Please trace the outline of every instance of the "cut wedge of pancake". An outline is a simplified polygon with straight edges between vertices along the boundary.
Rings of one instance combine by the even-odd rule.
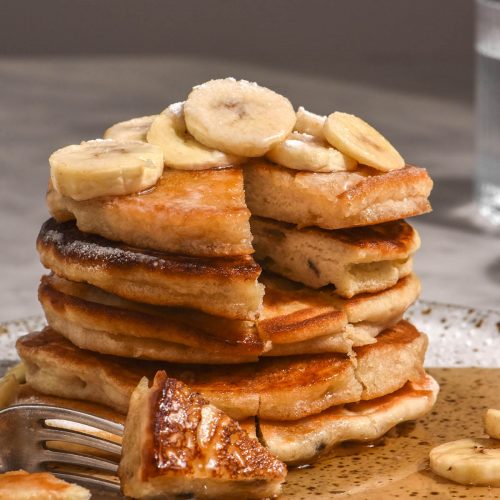
[[[253,253],[249,223],[250,213],[245,205],[242,171],[239,167],[218,170],[188,171],[166,170],[154,188],[142,193],[123,196],[112,196],[80,201],[55,195],[49,190],[47,201],[51,214],[61,222],[68,219],[68,212],[74,216],[81,231],[100,235],[111,240],[120,241],[133,246],[168,252],[206,257],[249,254]]]
[[[360,293],[375,292],[392,287],[400,278],[409,274],[412,269],[412,254],[421,246],[418,234],[410,225],[403,221],[396,221],[378,225],[330,231],[310,227],[300,229],[293,225],[259,217],[252,217],[251,222],[252,233],[254,237],[255,257],[264,268],[314,288],[319,288],[333,283],[338,294],[348,298]]]
[[[254,319],[261,308],[264,287],[256,282],[261,270],[251,256],[204,258],[140,250],[79,231],[72,220],[61,224],[50,218],[42,227],[37,240],[37,247],[43,265],[63,277],[73,281],[90,283],[100,288],[125,298],[153,304],[196,308],[215,315],[240,319]]]
[[[282,461],[295,465],[308,462],[327,452],[336,445],[344,441],[371,441],[380,437],[399,423],[420,418],[430,411],[436,401],[440,386],[431,376],[425,375],[423,379],[410,382],[394,393],[375,399],[331,408],[319,414],[293,422],[281,422],[259,421],[259,434],[263,443]]]
[[[168,377],[165,372],[161,371],[156,374],[150,388],[147,379],[143,378],[132,394],[124,432],[119,474],[123,492],[127,497],[140,498],[177,498],[193,495],[197,498],[222,498],[238,496],[245,498],[269,498],[279,494],[287,472],[286,466],[256,440],[248,435],[237,423],[181,382]]]
[[[328,352],[351,352],[352,347],[373,343],[377,334],[398,321],[406,309],[418,296],[420,289],[419,280],[413,275],[404,278],[393,289],[348,300],[296,286],[292,282],[268,275],[263,280],[266,285],[263,310],[257,321],[232,320],[208,315],[199,311],[152,306],[126,300],[87,284],[72,282],[51,274],[43,277],[39,289],[39,298],[50,326],[80,348],[119,356],[185,363],[230,364],[254,361],[261,355],[276,356]],[[350,315],[357,322],[349,322]]]
[[[324,173],[302,172],[285,168],[265,161],[257,161],[246,166],[244,170],[246,203],[252,214],[259,216],[296,224],[301,227],[315,226],[327,229],[334,229],[377,224],[423,214],[431,210],[428,197],[432,188],[432,182],[425,169],[411,166],[385,173],[381,173],[367,167],[361,167],[351,172],[338,172]]]
[[[379,397],[398,390],[409,380],[421,379],[423,361],[428,339],[407,322],[403,321],[379,335],[376,343],[355,349],[356,357],[355,364],[347,356],[339,354],[309,355],[262,359],[258,362],[231,366],[203,365],[184,365],[141,361],[107,356],[79,349],[60,335],[49,329],[20,338],[17,343],[18,353],[25,363],[28,383],[37,391],[57,396],[87,400],[108,405],[120,412],[127,412],[131,392],[140,379],[162,369],[171,377],[179,379],[200,393],[216,406],[238,420],[257,415],[265,419],[280,420],[296,420],[322,411],[332,406]]]

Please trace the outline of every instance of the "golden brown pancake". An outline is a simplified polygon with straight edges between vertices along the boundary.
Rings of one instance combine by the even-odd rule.
[[[261,337],[251,321],[226,319],[191,309],[170,308],[143,304],[126,300],[87,284],[71,282],[55,275],[42,277],[39,289],[39,298],[49,324],[57,331],[82,348],[91,349],[90,346],[94,341],[99,352],[126,356],[152,358],[148,354],[148,346],[151,341],[151,356],[166,354],[166,360],[182,362],[218,362],[237,363],[256,359],[259,354],[269,347],[267,341]],[[137,349],[141,349],[141,355],[133,356],[133,352],[107,352],[104,334],[109,334],[111,341],[122,342],[125,350],[129,341],[137,340]]]
[[[91,498],[90,491],[76,484],[71,484],[56,477],[52,474],[47,472],[41,472],[29,473],[23,470],[18,470],[0,474],[0,500],[87,500]]]
[[[262,335],[270,339],[273,347],[262,355],[267,356],[275,356],[314,353],[329,352],[350,353],[353,347],[357,347],[375,342],[374,338],[382,331],[398,322],[409,306],[418,298],[421,289],[419,279],[413,273],[401,279],[396,285],[384,291],[372,294],[361,294],[347,300],[337,295],[331,286],[318,291],[268,273],[263,273],[261,281],[266,287],[266,294],[264,298],[264,307],[260,317],[257,321],[257,326]],[[332,333],[335,324],[333,310],[343,312],[344,318],[341,323],[339,316],[337,325],[344,325],[339,334]]]
[[[338,294],[349,298],[360,293],[378,292],[396,284],[399,279],[409,274],[412,269],[412,254],[421,246],[418,234],[410,225],[403,221],[395,221],[377,225],[329,231],[310,227],[300,229],[293,225],[259,217],[252,217],[251,226],[256,251],[255,258],[266,269],[313,288],[319,288],[328,285],[334,285]]]
[[[199,395],[193,392],[183,382],[167,377],[166,372],[160,371],[155,376],[150,389],[147,378],[143,378],[132,394],[124,432],[122,454],[119,470],[120,481],[125,495],[136,498],[177,498],[186,496],[200,498],[269,498],[279,494],[287,472],[286,466],[256,440],[252,438],[234,421]]]
[[[274,276],[263,278],[267,288],[261,318],[254,322],[226,319],[208,315],[199,311],[152,306],[126,300],[87,284],[71,282],[54,275],[42,277],[39,289],[39,298],[50,326],[80,348],[118,356],[186,363],[228,364],[255,361],[260,354],[273,356],[327,352],[350,352],[353,346],[359,346],[375,342],[374,337],[385,328],[399,321],[404,311],[418,296],[420,288],[418,279],[412,274],[390,290],[350,300],[333,299],[329,295],[298,287],[292,283]],[[349,316],[354,305],[361,309],[363,304],[368,314],[358,314],[357,322],[349,323]]]
[[[123,196],[110,196],[81,201],[55,195],[49,187],[47,201],[51,215],[61,222],[68,220],[68,213],[72,213],[81,231],[97,234],[111,240],[121,241],[132,246],[173,253],[207,257],[252,254],[252,250],[249,222],[250,212],[245,205],[242,168],[227,168],[218,170],[186,171],[166,169],[155,187],[142,193]]]
[[[150,377],[158,370],[165,370],[169,376],[180,380],[199,392],[216,406],[238,420],[257,415],[265,419],[280,420],[296,420],[323,411],[331,406],[380,397],[401,388],[408,380],[418,380],[422,374],[422,364],[428,339],[407,322],[403,321],[379,335],[376,343],[355,349],[356,357],[355,364],[347,356],[339,354],[323,354],[261,359],[259,362],[228,366],[214,365],[187,365],[141,361],[114,357],[81,350],[49,328],[20,338],[17,343],[18,352],[26,366],[28,383],[37,391],[55,396],[82,399],[108,405],[120,412],[126,412],[132,391],[142,376]]]
[[[432,182],[425,169],[408,165],[402,169],[382,173],[367,167],[360,167],[354,171],[345,172],[320,173],[299,171],[285,168],[262,160],[246,165],[244,172],[246,202],[252,214],[281,221],[295,224],[301,227],[315,226],[327,229],[336,229],[377,224],[423,214],[431,210],[428,197],[432,188]]]
[[[281,460],[289,464],[309,463],[343,441],[372,441],[380,437],[397,424],[406,421],[420,418],[430,411],[436,400],[439,389],[437,382],[427,374],[423,379],[410,382],[396,392],[376,399],[334,407],[312,416],[292,422],[275,422],[259,420],[259,432],[262,442]]]
[[[86,282],[127,299],[153,304],[196,308],[211,314],[238,319],[254,319],[261,307],[264,290],[257,280],[261,270],[251,256],[203,258],[141,250],[79,231],[73,222],[58,223],[52,218],[42,225],[37,241],[37,246],[42,264],[64,278],[79,282]]]

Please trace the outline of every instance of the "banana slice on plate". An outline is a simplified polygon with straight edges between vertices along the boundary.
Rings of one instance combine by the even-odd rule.
[[[262,156],[275,145],[285,139],[292,131],[296,121],[295,112],[289,100],[269,89],[243,80],[237,81],[233,78],[213,80],[193,88],[184,105],[184,110],[187,129],[197,140],[206,146],[237,155],[248,157]]]
[[[158,145],[163,150],[165,166],[173,169],[186,170],[201,170],[219,167],[225,167],[241,163],[245,159],[239,156],[224,153],[201,144],[187,132],[183,111],[184,103],[174,103],[155,118],[147,134],[148,143]]]
[[[152,115],[150,116],[144,116],[117,123],[106,130],[103,135],[104,139],[112,139],[124,141],[128,141],[132,140],[137,141],[146,142],[146,135],[153,121],[157,115]]]
[[[293,132],[286,140],[273,147],[266,155],[271,161],[292,169],[317,172],[327,172],[351,170],[355,168],[357,163],[329,145],[325,141],[311,135],[297,132]]]
[[[495,487],[500,487],[500,443],[493,440],[485,439],[464,439],[451,442],[433,448],[430,453],[430,465],[432,470],[437,474],[443,477],[464,485],[479,485]]]
[[[323,130],[324,124],[326,120],[326,116],[323,116],[307,111],[304,107],[300,106],[296,114],[296,123],[294,129],[295,131],[311,135],[318,138],[325,140],[325,138]]]
[[[488,409],[485,415],[485,430],[488,435],[492,438],[500,440],[500,410],[496,409]]]
[[[360,118],[350,114],[338,112],[334,112],[326,119],[323,131],[327,141],[334,147],[348,156],[353,158],[362,164],[367,165],[381,171],[389,171],[399,169],[405,167],[405,161],[394,147],[376,130]]]
[[[77,200],[82,200],[111,195],[123,195],[138,192],[154,186],[163,172],[163,153],[157,146],[137,141],[118,141],[110,139],[100,139],[83,142],[78,145],[71,145],[56,151],[49,157],[51,181],[54,187],[61,195]]]

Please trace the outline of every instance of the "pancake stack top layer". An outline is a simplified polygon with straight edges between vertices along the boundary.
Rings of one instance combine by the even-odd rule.
[[[60,149],[50,157],[51,173],[47,201],[52,218],[43,225],[36,244],[43,264],[53,273],[42,278],[38,293],[50,328],[19,339],[18,350],[26,364],[30,388],[49,395],[97,402],[126,414],[133,390],[143,375],[153,377],[158,369],[193,388],[232,418],[242,420],[259,416],[261,442],[290,464],[309,460],[344,439],[373,439],[402,419],[415,418],[430,410],[438,389],[422,369],[427,339],[401,317],[421,292],[418,279],[412,272],[412,256],[421,244],[417,231],[401,219],[430,211],[428,196],[433,185],[425,170],[408,165],[384,137],[360,118],[336,111],[326,118],[300,108],[296,113],[287,98],[255,84],[229,79],[215,80],[194,88],[185,102],[171,105],[158,115],[137,118],[114,125],[99,139]],[[384,424],[372,429],[363,410],[355,416],[346,406],[369,400],[366,413],[378,415]]]

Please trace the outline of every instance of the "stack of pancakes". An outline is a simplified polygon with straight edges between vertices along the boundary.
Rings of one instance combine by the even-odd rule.
[[[195,171],[166,169],[155,186],[145,192],[75,200],[49,186],[47,201],[52,218],[43,224],[36,243],[42,264],[51,271],[40,280],[39,297],[49,326],[43,331],[29,334],[18,341],[18,351],[26,366],[29,386],[42,394],[103,404],[125,415],[132,391],[144,375],[152,378],[159,369],[188,385],[253,432],[283,461],[293,464],[306,462],[343,440],[373,440],[401,421],[421,417],[434,405],[438,386],[422,369],[428,339],[402,318],[407,308],[420,296],[420,282],[412,271],[412,256],[421,244],[417,232],[402,219],[429,211],[428,195],[433,184],[424,169],[408,166],[385,173],[362,165],[348,171],[319,173],[288,168],[258,157],[239,166]]]

